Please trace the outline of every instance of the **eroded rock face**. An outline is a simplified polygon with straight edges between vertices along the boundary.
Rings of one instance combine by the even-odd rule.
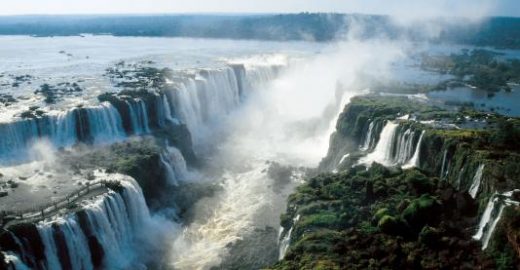
[[[103,261],[105,257],[105,252],[101,244],[95,235],[92,229],[89,224],[87,213],[83,210],[79,210],[76,214],[79,224],[84,234],[87,239],[91,258],[92,265],[97,269],[102,267]]]
[[[517,213],[520,212],[520,209],[516,208],[512,211],[515,211],[516,213],[515,217],[511,218],[512,219],[507,222],[507,228],[506,226],[507,233],[506,233],[509,243],[515,251],[518,257],[520,257],[520,232],[518,228],[520,228],[520,215]]]
[[[6,259],[4,253],[3,255],[2,250],[0,247],[0,269],[8,269],[8,263],[4,260]]]
[[[44,265],[45,259],[45,255],[44,246],[36,225],[32,224],[22,223],[13,226],[9,228],[9,231],[4,231],[0,233],[0,248],[4,251],[10,251],[17,254],[22,254],[24,262],[31,268],[40,268]]]

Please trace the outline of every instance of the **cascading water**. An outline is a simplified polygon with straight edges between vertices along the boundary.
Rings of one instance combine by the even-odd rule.
[[[228,113],[232,109],[238,105],[239,101],[239,90],[236,76],[232,68],[225,68],[220,70],[202,71],[193,78],[189,78],[184,81],[173,94],[174,96],[176,112],[182,121],[186,123],[190,131],[194,134],[201,134],[203,126],[211,121]]]
[[[379,139],[373,151],[359,160],[359,164],[365,164],[369,165],[375,162],[377,162],[385,166],[394,166],[401,165],[405,168],[410,168],[418,165],[419,161],[420,147],[424,133],[423,130],[418,141],[414,146],[415,131],[410,128],[408,128],[402,133],[398,122],[394,121],[387,121],[380,134]]]
[[[177,121],[174,117],[173,119],[172,110],[170,103],[166,94],[165,94],[161,96],[161,100],[162,104],[161,108],[165,109],[163,114],[164,116],[164,120],[173,123],[177,123]]]
[[[300,215],[298,214],[293,220],[293,224],[288,231],[284,236],[284,237],[280,239],[279,250],[279,260],[281,260],[284,258],[287,251],[289,247],[291,239],[291,235],[294,227],[297,222],[299,221]],[[281,230],[281,234],[280,237],[283,233],[283,230]]]
[[[36,227],[41,239],[45,254],[45,269],[97,269],[101,267],[107,269],[118,269],[138,266],[134,260],[138,257],[135,253],[134,240],[137,235],[151,229],[152,220],[139,187],[133,180],[125,176],[101,174],[112,180],[120,181],[121,191],[111,191],[92,200],[82,201],[81,212],[69,214],[62,217],[57,217],[37,223]],[[94,254],[102,254],[102,261],[96,261]],[[16,254],[18,258],[30,257],[30,254]]]
[[[91,135],[94,139],[95,142],[100,143],[120,139],[125,137],[126,135],[122,126],[122,121],[120,116],[118,112],[111,104],[104,102],[98,106],[87,110],[89,129]]]
[[[374,127],[374,123],[372,120],[369,125],[363,145],[361,147],[361,151],[366,151],[370,149],[372,138],[372,132]]]
[[[387,122],[381,132],[379,140],[373,152],[370,153],[365,157],[360,160],[360,164],[361,163],[371,164],[373,162],[377,162],[389,166],[393,164],[392,147],[395,135],[398,127],[398,123],[391,121],[387,121]]]
[[[503,211],[507,206],[514,205],[518,206],[520,203],[511,199],[514,192],[519,192],[520,190],[514,190],[500,194],[496,193],[491,196],[484,212],[483,213],[479,223],[477,232],[473,235],[473,239],[477,240],[482,242],[482,250],[486,249],[492,236],[495,229],[502,215]]]
[[[439,177],[441,180],[444,179],[444,178],[447,173],[445,173],[445,171],[447,155],[448,152],[446,148],[444,151],[443,158],[442,162],[441,169]]]
[[[11,253],[4,253],[5,259],[6,259],[5,262],[13,267],[13,270],[30,270],[30,268],[19,259],[19,257]]]
[[[414,154],[407,164],[404,166],[403,167],[403,168],[407,168],[418,167],[420,164],[420,151],[421,145],[425,131],[423,130],[420,135],[419,140],[415,148],[415,150]]]
[[[77,142],[88,141],[95,143],[103,143],[116,141],[126,136],[122,124],[121,117],[117,110],[109,103],[104,102],[96,106],[81,108],[75,108],[61,112],[52,112],[39,118],[21,120],[13,122],[0,124],[0,132],[2,135],[0,142],[0,157],[6,160],[13,159],[24,159],[23,155],[30,146],[40,139],[46,139],[50,141],[54,147],[65,147],[70,146]]]
[[[125,101],[129,109],[129,112],[132,125],[132,130],[134,134],[139,135],[149,133],[150,131],[147,112],[146,105],[143,100],[139,99],[135,99],[137,100]]]
[[[170,91],[166,94],[171,96],[174,103],[175,111],[181,121],[187,124],[188,128],[192,133],[196,140],[205,134],[205,129],[211,123],[226,115],[240,103],[240,94],[250,93],[256,88],[270,81],[275,78],[277,72],[278,66],[254,66],[247,67],[242,71],[233,70],[232,66],[216,70],[204,70],[199,72],[192,78],[187,78],[175,88],[175,91]]]
[[[84,270],[94,269],[91,260],[91,256],[87,239],[75,217],[69,216],[69,217],[56,219],[50,222],[42,222],[37,225],[44,246],[47,264],[47,269],[86,269]],[[59,244],[66,244],[63,246]]]
[[[178,185],[178,180],[175,172],[172,166],[163,153],[160,156],[160,161],[162,165],[166,175],[168,183],[171,185]]]
[[[350,153],[346,153],[348,154],[343,155],[339,162],[338,161],[338,166],[342,164],[346,159],[350,157]]]
[[[103,256],[102,267],[112,269],[128,268],[135,256],[132,246],[134,236],[137,230],[143,229],[143,223],[147,223],[150,217],[140,190],[136,193],[135,186],[124,184],[123,192],[112,192],[94,201],[83,202],[84,215],[70,214],[64,217],[59,217],[36,224],[45,248],[45,266],[49,269],[95,269],[99,267],[96,263],[94,257]],[[112,104],[104,102],[97,106],[74,109],[53,115],[57,121],[52,121],[46,118],[19,122],[22,128],[14,129],[13,139],[20,141],[19,145],[24,145],[34,139],[38,139],[42,132],[40,126],[49,126],[47,133],[54,145],[60,146],[74,143],[84,138],[96,143],[117,139],[126,135],[120,114]],[[194,115],[200,123],[207,124],[213,118],[229,113],[239,103],[237,80],[231,68],[222,70],[203,72],[190,82],[196,88],[190,89],[191,94],[195,93],[196,97],[185,108],[200,102],[206,106],[192,107],[198,110]],[[147,104],[141,99],[125,99],[128,111],[132,134],[144,134],[150,132]],[[173,147],[167,147],[161,157],[161,162],[166,168],[172,182],[184,179],[189,176],[186,163],[180,151]],[[179,106],[171,107],[172,92],[157,96],[156,105],[156,120],[160,127],[168,121],[178,123],[173,117],[172,107],[178,110]],[[264,78],[271,78],[265,73],[257,73],[250,78],[246,72],[244,80],[250,88]],[[12,263],[19,262],[17,269],[22,269],[23,260],[15,260],[24,256],[15,256]],[[49,121],[51,125],[42,125],[42,121]],[[103,251],[91,249],[97,246]],[[5,125],[8,129],[14,126]]]
[[[393,158],[394,162],[398,164],[405,164],[408,160],[412,154],[413,148],[413,140],[414,132],[409,128],[403,133],[399,133],[398,137],[397,138],[394,151],[395,155]]]
[[[180,150],[175,147],[171,146],[167,146],[164,153],[160,154],[160,160],[163,167],[165,171],[169,184],[174,185],[178,185],[179,181],[188,180],[187,178],[191,175],[188,170],[187,164]]]
[[[186,176],[187,178],[189,174],[187,164],[180,150],[175,147],[171,146],[167,146],[169,147],[166,147],[167,158],[173,166],[176,175],[179,180],[185,180]]]
[[[473,181],[468,191],[472,198],[476,198],[477,194],[479,190],[480,184],[481,186],[481,181],[485,164],[483,163],[479,165],[473,178]]]

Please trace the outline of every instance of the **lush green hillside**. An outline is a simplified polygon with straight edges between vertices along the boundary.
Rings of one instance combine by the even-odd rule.
[[[323,171],[338,169],[339,173],[327,173],[310,179],[290,196],[287,212],[281,219],[285,234],[292,228],[291,243],[284,260],[275,265],[273,269],[516,269],[520,266],[519,222],[520,208],[516,206],[506,207],[486,250],[482,251],[480,242],[471,239],[490,200],[495,196],[519,188],[520,162],[520,145],[516,142],[520,135],[520,123],[518,119],[466,110],[455,111],[432,106],[404,97],[372,96],[355,97],[340,116],[330,143],[329,153],[320,166]],[[354,166],[358,158],[373,150],[375,145],[366,150],[359,149],[366,137],[369,123],[374,123],[373,132],[380,134],[386,121],[393,121],[399,125],[396,132],[412,130],[414,134],[425,134],[420,147],[420,161],[417,169],[402,170],[398,167],[386,168],[376,163],[368,170],[362,165]],[[481,175],[480,186],[473,198],[468,192],[474,184],[476,172],[481,164],[487,164]],[[512,200],[519,200],[519,193],[513,193]],[[349,158],[344,159],[345,153],[350,153]]]

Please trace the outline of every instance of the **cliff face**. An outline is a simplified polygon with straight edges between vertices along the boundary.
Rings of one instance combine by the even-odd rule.
[[[320,176],[312,179],[291,196],[287,214],[281,217],[285,234],[292,228],[287,256],[276,268],[281,269],[324,268],[322,269],[385,267],[437,268],[469,266],[473,263],[488,268],[510,269],[518,266],[518,230],[516,224],[520,212],[514,190],[520,186],[520,146],[514,142],[520,136],[520,121],[496,115],[467,111],[450,111],[401,97],[364,96],[353,98],[340,117],[331,138],[328,154],[320,164],[321,171],[341,171],[337,174]],[[383,162],[390,170],[377,165],[366,172],[359,173],[358,164],[368,165],[372,162]],[[401,171],[401,167],[405,168],[416,167],[422,176],[415,176],[414,170]],[[468,257],[460,257],[459,248],[467,251]],[[391,177],[407,179],[401,184]],[[400,259],[401,254],[411,254],[405,259]],[[488,261],[486,253],[496,260]],[[480,253],[480,245],[488,249]],[[378,170],[385,173],[378,174],[373,171]],[[421,210],[428,214],[421,216]]]
[[[355,165],[355,160],[342,164],[338,164],[342,157],[349,152],[351,159],[365,155],[373,150],[386,121],[393,120],[399,125],[392,143],[398,144],[397,137],[408,129],[413,130],[416,134],[424,130],[424,135],[420,145],[419,157],[417,166],[440,178],[453,184],[456,188],[469,191],[475,177],[475,173],[480,165],[490,163],[490,167],[485,165],[482,171],[481,184],[478,189],[475,197],[485,198],[496,192],[500,193],[517,188],[519,171],[520,151],[519,145],[504,143],[498,136],[505,131],[499,127],[504,122],[511,122],[510,128],[519,128],[520,120],[516,119],[507,119],[497,115],[492,115],[473,112],[453,112],[412,101],[406,98],[369,96],[353,98],[350,104],[346,106],[338,121],[336,131],[331,137],[329,150],[327,155],[320,164],[322,172],[349,167],[344,165]],[[372,123],[371,138],[367,147],[363,149]],[[412,141],[417,148],[417,135]],[[391,154],[395,155],[396,147],[394,146]]]

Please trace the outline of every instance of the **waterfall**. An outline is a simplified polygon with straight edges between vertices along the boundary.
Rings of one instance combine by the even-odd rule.
[[[160,156],[160,160],[163,167],[164,168],[168,183],[171,185],[178,185],[178,180],[174,170],[170,163],[166,159],[164,154],[161,154]]]
[[[11,270],[29,270],[31,269],[20,260],[19,257],[11,253],[7,252],[8,253],[4,253],[6,261],[6,263],[10,264],[15,268]]]
[[[138,104],[137,109],[137,116],[139,117],[139,121],[141,125],[142,129],[144,133],[150,133],[149,123],[147,111],[145,102],[142,100],[138,100],[137,103]]]
[[[401,164],[405,164],[412,155],[413,147],[413,140],[414,132],[409,128],[403,133],[399,134],[394,148],[395,148],[394,152],[395,154],[394,163]]]
[[[52,226],[49,224],[39,224],[38,227],[38,231],[42,240],[45,250],[46,263],[47,269],[61,269],[61,264],[58,255],[57,246],[55,242],[54,237]]]
[[[40,222],[37,226],[39,233],[45,248],[46,261],[47,269],[82,269],[89,270],[94,268],[91,262],[91,257],[87,240],[74,216],[70,216],[65,218],[58,218],[50,222]],[[60,242],[64,242],[65,246],[60,246]]]
[[[261,89],[266,83],[271,81],[275,79],[281,66],[271,65],[267,65],[251,66],[249,65],[245,67],[245,78],[238,78],[245,82],[243,86],[243,92],[242,90],[243,95],[247,95],[256,89]]]
[[[350,153],[346,153],[348,154],[343,155],[339,162],[338,161],[338,166],[342,164],[350,155]]]
[[[163,93],[157,95],[155,104],[147,104],[141,99],[131,99],[123,101],[127,104],[131,127],[129,133],[139,135],[150,133],[150,122],[147,106],[154,106],[157,114],[157,124],[162,127],[166,121],[177,123],[177,117],[186,124],[195,137],[202,133],[201,129],[209,123],[228,113],[239,104],[241,92],[248,93],[268,82],[275,78],[281,66],[269,65],[247,65],[240,71],[236,70],[231,67],[209,70],[201,70],[194,76],[188,76],[176,83],[177,86],[167,90]],[[41,117],[26,119],[19,119],[15,121],[6,123],[0,123],[0,159],[8,161],[23,159],[27,158],[24,150],[28,149],[33,143],[42,138],[46,138],[56,147],[67,147],[79,142],[98,143],[111,142],[123,138],[127,135],[123,126],[121,114],[114,106],[106,101],[98,105],[79,108],[74,108],[58,112],[52,111]]]
[[[279,246],[279,260],[282,260],[284,257],[290,245],[291,237],[292,232],[295,225],[298,221],[300,217],[299,213],[293,220],[293,224],[290,228],[289,230],[281,240]]]
[[[462,181],[462,178],[464,174],[465,170],[465,166],[463,165],[457,177],[456,184],[455,182],[455,187],[458,189],[456,190],[460,190],[461,185]]]
[[[17,120],[13,122],[5,123],[0,124],[0,133],[2,136],[0,139],[0,157],[6,161],[21,159],[25,158],[26,150],[30,147],[37,141],[43,138],[48,139],[54,147],[67,147],[79,142],[89,142],[98,143],[111,142],[126,137],[122,124],[122,120],[120,115],[116,108],[109,103],[104,102],[96,106],[81,108],[75,108],[60,112],[51,112],[39,118]]]
[[[143,100],[139,99],[129,101],[125,101],[129,109],[129,112],[132,125],[132,130],[134,134],[138,135],[145,134],[150,132],[147,111],[146,106]]]
[[[66,111],[57,113],[54,117],[48,117],[48,127],[50,127],[50,131],[42,132],[49,135],[54,145],[59,146],[66,146],[74,144],[77,140],[76,117],[75,119],[74,110],[70,111]],[[41,131],[45,129],[40,128]],[[53,122],[53,118],[55,119]]]
[[[240,104],[241,95],[245,95],[267,83],[274,79],[277,73],[277,66],[257,66],[237,67],[230,66],[221,69],[201,70],[193,76],[185,78],[180,82],[171,90],[167,90],[167,94],[171,97],[172,104],[175,109],[174,113],[179,119],[187,125],[195,140],[199,140],[203,135],[208,125],[216,121],[229,113]]]
[[[175,123],[177,122],[173,117],[170,103],[166,94],[164,94],[161,99],[163,104],[162,106],[164,109],[164,114],[165,120],[170,122]]]
[[[369,125],[367,133],[363,144],[361,148],[361,151],[366,151],[370,149],[370,146],[372,138],[372,131],[374,126],[374,122],[372,120]]]
[[[424,129],[421,133],[419,140],[415,148],[415,150],[414,154],[407,164],[404,166],[403,167],[403,168],[407,168],[418,167],[420,164],[420,151],[422,140],[425,132]]]
[[[189,175],[186,162],[181,152],[176,148],[171,146],[167,146],[165,153],[161,154],[160,158],[168,179],[168,182],[173,185],[177,185],[179,181],[185,180]]]
[[[402,168],[410,168],[418,165],[419,161],[420,147],[424,133],[426,132],[422,131],[414,150],[414,143],[415,133],[411,128],[407,128],[404,132],[400,132],[399,124],[394,121],[387,121],[387,122],[382,130],[378,141],[373,151],[360,159],[359,163],[370,164],[374,162],[377,162],[385,166],[393,166],[405,164]]]
[[[469,191],[468,191],[472,198],[476,198],[480,186],[484,168],[485,164],[480,164],[473,178],[473,181],[470,187]]]
[[[136,182],[126,176],[102,174],[110,179],[120,180],[122,190],[117,192],[112,190],[105,194],[90,200],[83,201],[81,205],[82,211],[75,213],[70,213],[64,216],[59,216],[37,223],[36,227],[41,239],[44,248],[45,258],[45,265],[47,269],[81,269],[85,270],[102,268],[109,269],[120,269],[129,268],[136,256],[135,252],[134,239],[139,233],[148,231],[147,225],[151,224],[151,218],[140,188]],[[96,265],[93,254],[103,254],[101,265]],[[31,254],[16,254],[16,258],[25,258]],[[98,245],[93,245],[94,241]]]
[[[386,166],[393,164],[392,147],[394,139],[398,126],[396,122],[392,121],[388,121],[381,132],[379,140],[373,152],[370,153],[359,161],[362,163],[370,164],[373,162],[377,162],[382,164]]]
[[[473,235],[473,239],[477,240],[482,242],[482,250],[486,249],[489,243],[489,242],[506,206],[513,205],[518,206],[520,203],[516,201],[511,200],[513,192],[517,192],[520,190],[514,190],[502,194],[494,193],[491,197],[481,218],[479,223],[477,232]]]
[[[117,110],[109,103],[103,102],[98,106],[87,110],[88,119],[90,135],[94,138],[94,141],[98,143],[108,141],[112,141],[116,139],[124,138],[126,135],[122,125],[122,121],[120,116]]]
[[[18,155],[20,150],[25,148],[34,140],[38,133],[38,126],[36,121],[31,119],[32,120],[26,120],[9,123],[4,123],[0,124],[0,134],[2,134],[0,141],[0,153],[3,158],[9,158],[11,154]]]
[[[167,153],[167,157],[172,165],[177,176],[180,180],[184,180],[189,174],[187,167],[187,164],[180,150],[175,147],[169,146],[166,149]]]
[[[442,162],[441,169],[439,177],[442,180],[444,178],[445,174],[444,172],[445,170],[447,155],[447,149],[444,150],[443,158]]]
[[[205,70],[200,72],[193,78],[188,78],[182,83],[174,93],[175,98],[175,102],[174,106],[178,115],[182,121],[186,123],[190,131],[197,134],[205,124],[222,116],[230,112],[239,102],[239,89],[237,79],[232,68],[229,67],[217,70]]]

